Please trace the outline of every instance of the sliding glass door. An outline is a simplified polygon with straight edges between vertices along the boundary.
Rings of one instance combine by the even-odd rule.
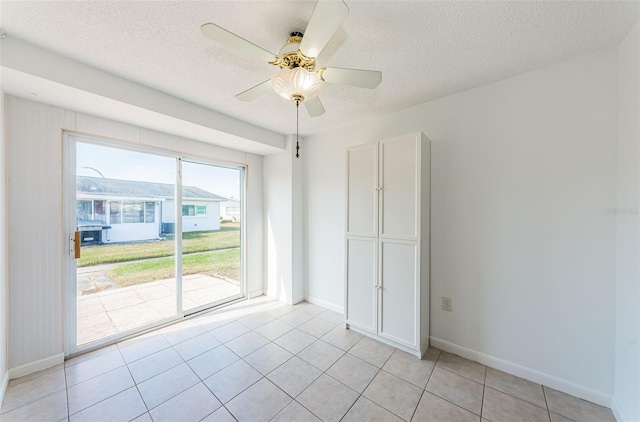
[[[190,312],[242,297],[241,231],[242,173],[239,169],[186,161],[182,161],[182,307],[185,312]]]
[[[244,296],[243,275],[243,245],[241,231],[243,225],[244,167],[230,167],[151,150],[69,134],[66,138],[67,174],[67,216],[70,250],[67,268],[68,280],[68,354],[110,342],[152,327]]]

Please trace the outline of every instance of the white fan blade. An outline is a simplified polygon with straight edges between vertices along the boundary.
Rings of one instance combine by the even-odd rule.
[[[325,113],[325,109],[324,109],[323,105],[318,96],[317,96],[309,100],[305,100],[304,103],[308,113],[312,117],[317,117]]]
[[[236,95],[236,99],[243,101],[252,101],[272,91],[271,81],[268,80]]]
[[[344,20],[349,12],[347,5],[341,0],[318,0],[316,4],[309,23],[304,33],[302,41],[300,45],[300,50],[305,56],[314,58],[317,57],[326,44],[333,35]]]
[[[349,85],[363,88],[374,89],[381,83],[382,77],[382,72],[378,71],[352,69],[334,68],[326,68],[321,74],[324,81],[329,83],[338,84]]]
[[[271,53],[256,45],[224,29],[212,23],[206,23],[201,26],[201,31],[206,37],[242,52],[267,62],[273,61],[276,55]]]

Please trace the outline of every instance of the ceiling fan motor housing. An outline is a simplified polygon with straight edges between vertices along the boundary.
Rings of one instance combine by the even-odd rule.
[[[300,45],[302,41],[303,34],[299,32],[292,32],[287,41],[279,51],[278,56],[271,64],[284,68],[293,69],[297,67],[301,67],[311,72],[315,70],[316,63],[315,62],[315,58],[307,57],[299,50]]]

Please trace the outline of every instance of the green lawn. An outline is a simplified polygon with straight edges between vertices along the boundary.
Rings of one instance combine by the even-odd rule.
[[[175,242],[172,236],[166,240],[149,242],[92,246],[82,248],[81,257],[77,262],[77,267],[82,267],[102,264],[123,262],[162,257],[171,257],[174,253]],[[238,223],[223,223],[218,231],[183,233],[183,253],[186,254],[238,247],[240,246],[240,227]]]
[[[240,280],[240,249],[228,249],[224,250],[186,255],[183,259],[183,275],[196,274],[201,274],[213,276],[221,276],[236,280]],[[115,281],[123,287],[146,283],[157,280],[167,279],[175,277],[174,267],[175,261],[173,257],[169,257],[123,264],[118,266],[107,273],[108,277]]]

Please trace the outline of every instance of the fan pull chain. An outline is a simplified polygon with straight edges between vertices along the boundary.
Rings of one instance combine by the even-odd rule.
[[[299,102],[300,101],[296,102],[296,158],[299,158]]]

